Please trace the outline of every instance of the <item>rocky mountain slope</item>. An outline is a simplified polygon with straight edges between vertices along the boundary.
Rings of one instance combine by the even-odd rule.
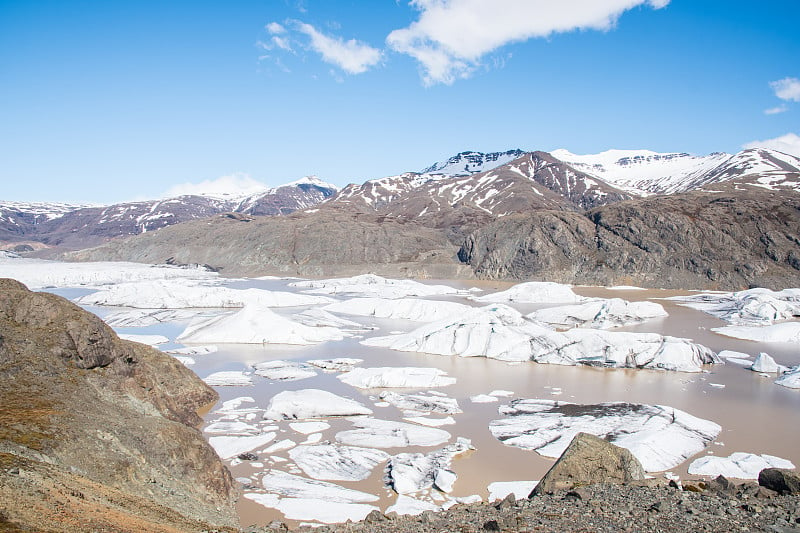
[[[583,213],[543,211],[499,219],[476,231],[467,238],[459,253],[461,259],[472,266],[478,276],[493,278],[534,279],[585,284],[620,285],[673,288],[709,288],[732,289],[754,286],[785,287],[800,284],[800,193],[760,190],[738,191],[732,186],[725,192],[697,191],[676,195],[633,200],[605,206]]]
[[[249,195],[186,195],[167,199],[124,203],[107,206],[71,206],[59,204],[21,204],[17,202],[0,202],[0,241],[38,243],[75,249],[93,246],[114,238],[131,236],[152,231],[174,224],[204,218],[225,212],[237,212],[255,215],[283,215],[320,203],[337,192],[337,188],[314,177],[309,177],[286,185]]]
[[[233,216],[179,225],[71,255],[72,259],[120,259],[150,262],[176,261],[222,267],[227,274],[289,273],[306,276],[378,272],[388,275],[476,275],[481,277],[607,284],[634,284],[657,287],[738,289],[758,285],[780,288],[798,279],[800,251],[798,200],[800,196],[800,160],[773,150],[751,149],[734,155],[714,154],[701,158],[680,154],[613,151],[593,156],[575,156],[562,150],[554,153],[530,152],[488,170],[456,176],[439,173],[409,173],[350,185],[324,201],[288,217],[267,219]],[[491,160],[483,155],[480,169],[517,153],[512,150]]]
[[[406,277],[436,277],[457,278],[471,275],[469,267],[459,263],[456,257],[458,247],[448,241],[442,232],[409,221],[368,213],[356,213],[343,209],[330,208],[313,212],[300,212],[284,217],[251,217],[237,214],[219,215],[209,219],[180,224],[124,240],[113,241],[96,248],[70,253],[69,258],[77,260],[129,260],[156,264],[165,262],[206,264],[221,269],[222,275],[286,275],[319,276],[348,275],[366,270],[384,275]]]
[[[0,511],[0,529],[50,531],[194,531],[237,526],[231,475],[200,433],[198,409],[216,400],[216,393],[176,360],[149,347],[119,339],[101,320],[56,295],[30,292],[17,281],[0,279]]]

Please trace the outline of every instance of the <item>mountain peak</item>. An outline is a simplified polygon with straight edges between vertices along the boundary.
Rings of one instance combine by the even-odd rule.
[[[466,176],[486,171],[510,162],[520,157],[527,152],[519,149],[513,149],[503,152],[491,152],[487,153],[472,151],[467,151],[461,152],[451,157],[445,161],[438,162],[420,171],[420,173],[441,174],[452,176]]]

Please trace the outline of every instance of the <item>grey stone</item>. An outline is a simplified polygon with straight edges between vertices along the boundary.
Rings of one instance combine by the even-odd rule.
[[[761,486],[775,491],[781,494],[795,494],[800,493],[800,476],[796,471],[785,469],[769,468],[762,470],[759,474],[758,481]]]
[[[645,474],[641,465],[631,452],[588,433],[578,433],[556,462],[532,491],[531,496],[544,493],[551,493],[557,490],[567,489],[599,483],[622,483],[644,478]]]

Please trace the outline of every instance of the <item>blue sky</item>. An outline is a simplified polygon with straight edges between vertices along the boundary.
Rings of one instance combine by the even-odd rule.
[[[796,0],[750,2],[707,0],[385,0],[92,1],[0,0],[0,200],[109,203],[160,196],[224,177],[245,184],[279,185],[312,174],[338,185],[419,169],[463,150],[567,150],[583,154],[617,148],[705,154],[716,151],[734,152],[753,142],[800,154],[800,3]]]

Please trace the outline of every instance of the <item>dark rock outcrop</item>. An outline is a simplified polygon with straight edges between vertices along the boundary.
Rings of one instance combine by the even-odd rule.
[[[149,347],[119,339],[99,318],[52,294],[30,292],[18,281],[0,279],[0,498],[3,520],[18,526],[50,531],[83,531],[94,530],[137,531],[196,530],[237,525],[231,475],[200,433],[198,409],[216,400],[216,393],[176,360]]]
[[[758,479],[759,485],[766,488],[777,492],[781,494],[800,494],[800,474],[793,470],[772,468],[762,470],[759,474]]]
[[[458,253],[461,260],[470,264],[479,277],[542,280],[601,285],[638,285],[647,287],[740,289],[755,286],[782,288],[800,283],[800,194],[790,191],[732,191],[696,192],[621,202],[592,210],[585,214],[564,212],[541,211],[523,215],[504,217],[481,228],[468,237]]]
[[[606,483],[623,483],[645,479],[645,473],[641,464],[629,450],[622,448],[591,434],[581,432],[576,435],[560,457],[532,491],[531,496],[595,484]]]

